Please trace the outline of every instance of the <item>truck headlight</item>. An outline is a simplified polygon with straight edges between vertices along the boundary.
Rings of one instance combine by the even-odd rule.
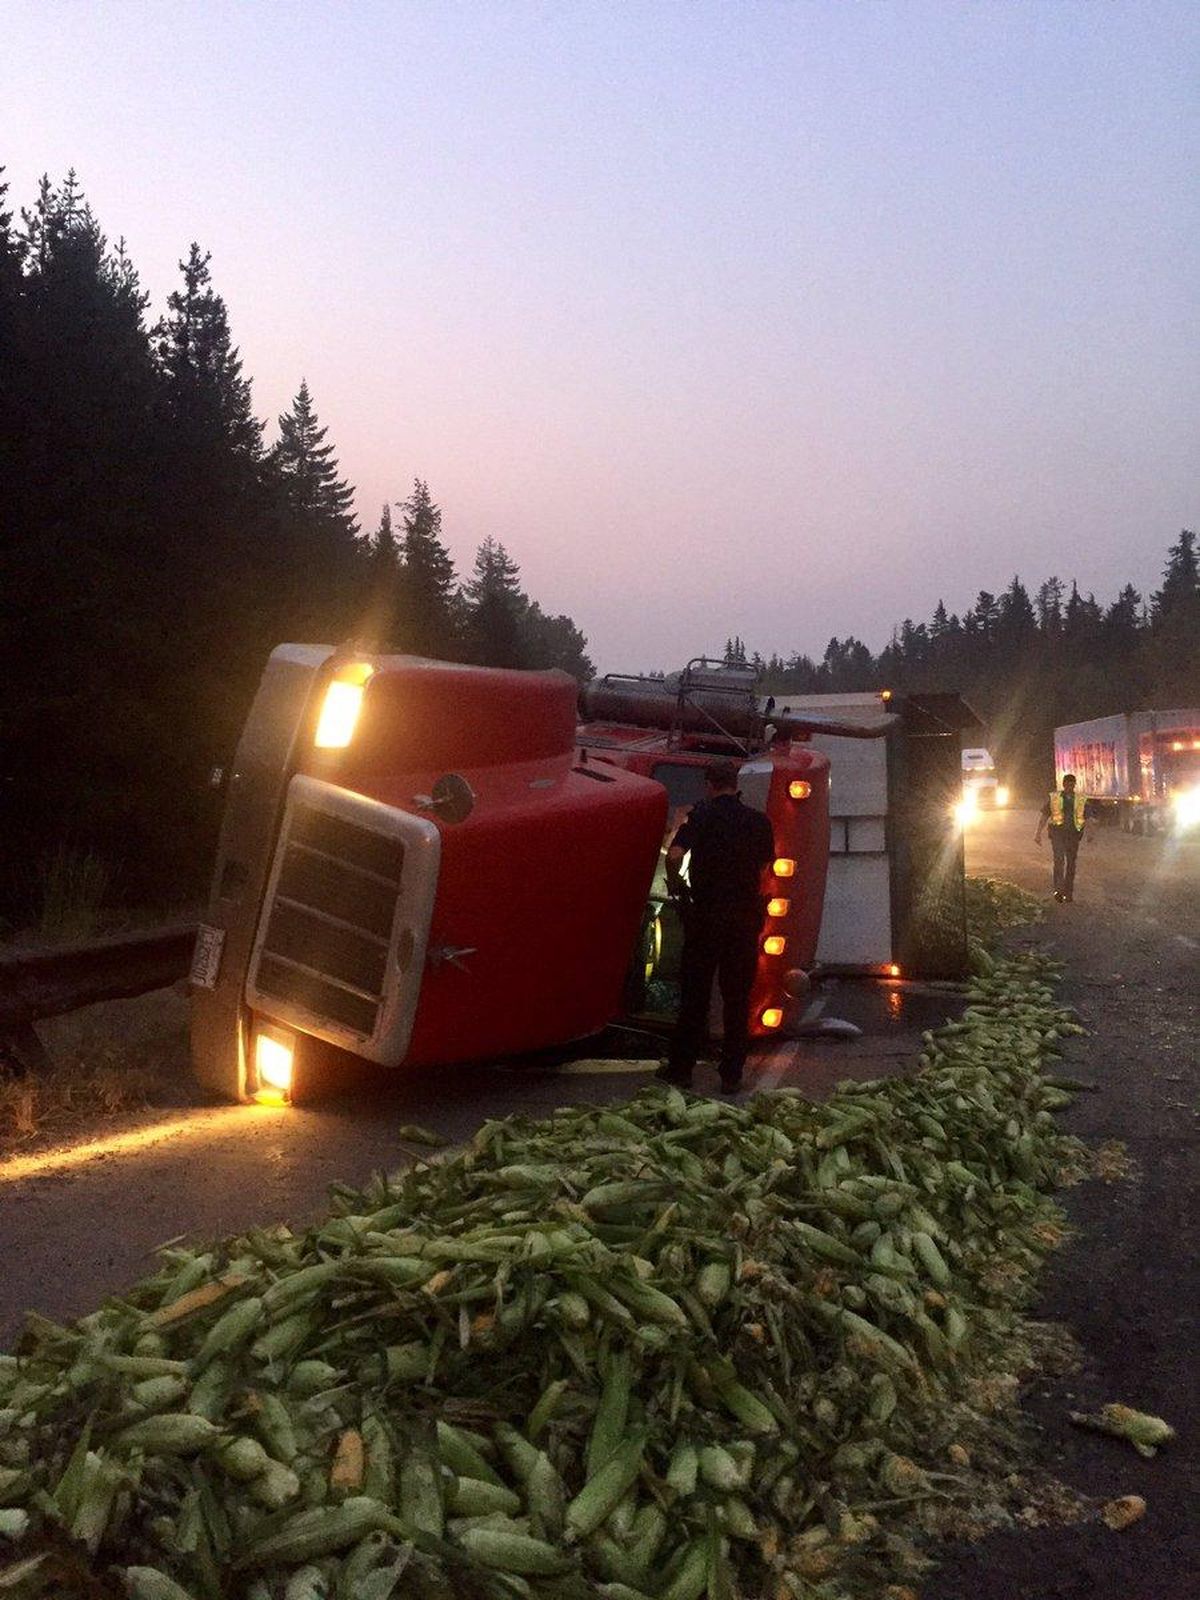
[[[254,1061],[258,1087],[256,1098],[262,1103],[281,1104],[291,1089],[293,1074],[295,1047],[294,1036],[286,1030],[275,1028],[260,1028],[255,1035]]]
[[[326,688],[314,738],[315,747],[322,749],[334,749],[345,748],[350,744],[359,715],[366,684],[375,670],[364,663],[353,663],[340,669]]]
[[[998,807],[1008,807],[1010,800],[1010,791],[1008,787],[1004,786],[998,786],[995,793],[995,802]]]
[[[961,799],[952,809],[952,813],[954,820],[960,828],[965,828],[976,818],[978,807],[978,800],[973,787],[965,790]]]
[[[1173,806],[1176,826],[1182,831],[1200,825],[1200,784],[1191,789],[1178,791],[1173,798]]]

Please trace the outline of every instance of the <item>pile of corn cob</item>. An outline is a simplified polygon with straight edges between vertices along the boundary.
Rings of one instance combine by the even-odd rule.
[[[925,1036],[920,1072],[885,1082],[845,1085],[821,1106],[781,1091],[736,1107],[656,1086],[620,1108],[564,1109],[545,1121],[490,1121],[463,1152],[335,1195],[329,1218],[303,1235],[276,1226],[201,1251],[164,1247],[156,1275],[69,1328],[32,1316],[16,1355],[0,1358],[0,1597],[133,1595],[134,1600],[361,1600],[598,1596],[610,1600],[879,1595],[903,1519],[922,1499],[955,1493],[953,1429],[978,1381],[1006,1368],[1033,1272],[1053,1241],[1055,1209],[1047,1196],[1067,1148],[1052,1115],[1067,1097],[1040,1070],[1075,1024],[1053,999],[1050,964],[1031,955],[995,963],[973,980],[961,1019]]]
[[[965,903],[973,953],[990,945],[997,934],[1010,927],[1039,920],[1042,915],[1042,905],[1036,896],[1007,881],[993,878],[968,876],[965,881]]]

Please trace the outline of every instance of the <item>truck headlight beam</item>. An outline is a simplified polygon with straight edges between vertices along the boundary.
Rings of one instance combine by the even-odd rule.
[[[1175,794],[1172,801],[1176,826],[1181,830],[1187,830],[1200,825],[1200,784],[1188,790],[1182,790]]]

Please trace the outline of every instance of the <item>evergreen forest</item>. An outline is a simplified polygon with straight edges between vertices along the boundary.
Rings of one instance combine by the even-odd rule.
[[[952,614],[940,600],[928,622],[903,621],[877,656],[857,637],[831,638],[819,662],[804,654],[748,657],[741,638],[726,640],[726,659],[757,664],[763,672],[765,687],[783,704],[789,696],[889,688],[894,693],[960,692],[985,723],[977,742],[987,743],[1011,787],[1028,795],[1053,782],[1053,731],[1056,726],[1120,712],[1200,706],[1200,554],[1195,533],[1184,529],[1166,553],[1161,587],[1145,598],[1128,583],[1108,605],[1055,576],[1044,580],[1032,594],[1017,576],[1001,594],[980,591],[972,608]]]
[[[30,207],[15,212],[0,170],[0,835],[0,926],[22,926],[55,895],[145,906],[183,905],[200,893],[210,864],[221,802],[208,775],[230,758],[265,659],[281,640],[343,642],[500,666],[562,668],[582,679],[592,675],[584,638],[569,617],[549,614],[522,590],[519,567],[500,543],[486,538],[461,582],[443,537],[441,511],[424,480],[363,531],[314,396],[301,376],[291,409],[269,429],[253,409],[251,390],[207,254],[193,243],[163,313],[155,318],[123,241],[109,243],[73,172],[57,187],[44,178]]]

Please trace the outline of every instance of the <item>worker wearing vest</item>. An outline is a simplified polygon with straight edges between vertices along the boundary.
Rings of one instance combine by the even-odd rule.
[[[1054,898],[1059,902],[1072,902],[1078,847],[1085,833],[1086,797],[1077,791],[1075,775],[1067,773],[1063,776],[1061,788],[1051,792],[1042,809],[1034,841],[1040,846],[1044,828],[1049,832],[1053,858]]]

